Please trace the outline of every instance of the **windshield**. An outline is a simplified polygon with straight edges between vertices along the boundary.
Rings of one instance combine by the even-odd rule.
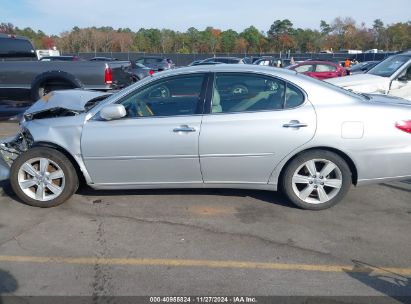
[[[377,65],[368,71],[368,74],[371,74],[384,77],[389,77],[392,75],[408,61],[411,59],[411,55],[397,55],[388,58]]]

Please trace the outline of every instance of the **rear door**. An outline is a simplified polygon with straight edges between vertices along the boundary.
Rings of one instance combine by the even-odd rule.
[[[314,135],[316,127],[316,117],[314,109],[310,103],[306,101],[304,93],[297,87],[280,79],[251,73],[217,73],[213,82],[213,94],[209,113],[203,116],[202,126],[199,149],[202,174],[205,183],[233,184],[266,184],[274,168],[285,156],[298,147],[309,141]]]
[[[315,69],[315,77],[322,80],[325,79],[329,78],[338,77],[337,69],[335,66],[327,64],[325,64],[317,63]]]

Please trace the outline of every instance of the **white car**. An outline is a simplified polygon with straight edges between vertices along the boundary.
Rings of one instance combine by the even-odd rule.
[[[400,54],[389,57],[364,74],[360,74],[343,77],[332,78],[325,81],[349,90],[360,93],[373,93],[390,95],[404,98],[411,101],[411,50]]]

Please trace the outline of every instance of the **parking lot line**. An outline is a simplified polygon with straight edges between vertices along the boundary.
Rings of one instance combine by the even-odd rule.
[[[37,263],[41,264],[50,263],[89,265],[100,264],[98,265],[129,266],[163,266],[186,267],[230,268],[249,269],[277,270],[300,271],[328,272],[375,273],[374,274],[391,272],[400,275],[407,276],[411,275],[411,268],[381,267],[354,267],[354,265],[326,265],[283,263],[255,262],[251,261],[213,260],[170,259],[133,258],[110,258],[80,257],[76,258],[72,257],[58,257],[36,256],[16,256],[0,255],[0,262],[23,263]]]

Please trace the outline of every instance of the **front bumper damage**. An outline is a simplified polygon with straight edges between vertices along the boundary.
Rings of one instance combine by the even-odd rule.
[[[15,159],[22,153],[28,150],[28,148],[32,145],[33,141],[32,137],[28,131],[24,129],[19,134],[14,137],[7,138],[0,141],[0,181],[7,180],[10,174],[10,168]]]

